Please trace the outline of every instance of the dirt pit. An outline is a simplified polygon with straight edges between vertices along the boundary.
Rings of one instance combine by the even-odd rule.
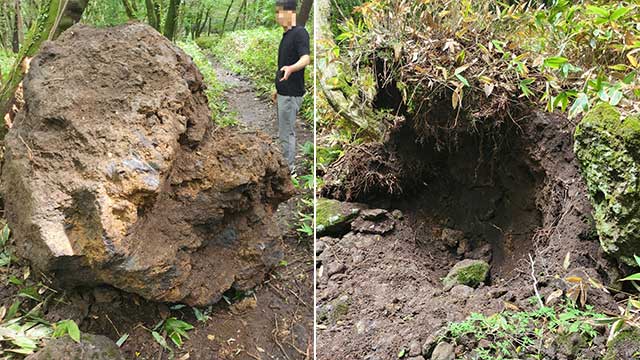
[[[357,200],[373,207],[387,210],[387,217],[394,222],[393,231],[375,234],[353,222],[349,233],[320,238],[318,252],[318,346],[320,359],[395,359],[402,350],[407,358],[429,358],[429,343],[437,331],[450,322],[460,321],[475,311],[489,316],[513,305],[523,309],[534,308],[536,303],[531,258],[539,292],[543,297],[560,288],[566,290],[568,284],[561,279],[571,274],[578,274],[608,284],[617,277],[616,266],[605,257],[594,235],[590,204],[573,153],[573,124],[563,117],[534,113],[518,124],[502,124],[499,131],[491,133],[471,132],[460,133],[445,143],[425,139],[421,144],[406,133],[388,143],[402,164],[377,169],[402,169],[402,174],[412,174],[409,168],[422,170],[413,172],[414,179],[398,179],[406,191],[400,196],[389,196],[378,191],[381,187],[370,186],[371,192],[332,188],[333,194],[359,194]],[[444,290],[442,280],[453,266],[462,259],[479,259],[487,261],[491,266],[489,279],[476,288],[457,286],[449,291]],[[613,297],[590,288],[587,301],[603,311],[616,309]],[[583,354],[584,358],[595,358],[603,351],[596,346]],[[570,264],[566,270],[562,264],[568,256]],[[378,178],[390,179],[389,174],[381,173]]]
[[[413,195],[405,197],[391,205],[403,211],[415,233],[417,244],[429,243],[429,239],[440,238],[447,243],[453,257],[484,257],[492,265],[491,275],[505,278],[513,271],[519,261],[534,249],[535,234],[542,224],[542,214],[536,203],[536,195],[542,190],[545,180],[545,174],[535,167],[519,140],[512,144],[502,144],[467,134],[460,138],[452,150],[439,152],[426,150],[423,159],[428,162],[432,170],[423,180],[422,188]],[[457,239],[443,239],[454,236],[463,237],[457,245]]]

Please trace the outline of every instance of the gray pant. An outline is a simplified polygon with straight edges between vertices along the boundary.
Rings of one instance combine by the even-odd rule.
[[[284,156],[288,163],[290,169],[293,170],[295,167],[296,141],[295,134],[295,123],[297,113],[302,103],[302,97],[289,96],[285,96],[278,94],[277,97],[278,124],[279,134],[279,138]]]

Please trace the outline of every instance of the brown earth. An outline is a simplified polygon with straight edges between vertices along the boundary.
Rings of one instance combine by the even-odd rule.
[[[387,221],[394,221],[393,231],[383,234],[373,234],[352,225],[351,231],[340,236],[320,238],[317,308],[320,323],[318,335],[318,359],[395,359],[403,348],[409,358],[421,359],[429,354],[428,347],[437,331],[450,322],[460,321],[473,312],[489,315],[503,310],[512,303],[525,310],[533,307],[529,300],[535,295],[529,255],[533,257],[538,289],[544,297],[559,288],[566,290],[569,284],[561,280],[568,274],[578,274],[614,286],[618,276],[617,267],[602,252],[595,234],[590,205],[574,154],[572,136],[575,125],[562,116],[533,113],[518,124],[500,124],[485,132],[481,129],[449,132],[450,142],[440,143],[437,137],[429,137],[421,144],[407,135],[414,131],[401,130],[392,141],[392,151],[399,161],[389,166],[368,168],[382,170],[376,177],[385,180],[393,177],[384,169],[418,168],[411,180],[400,179],[395,183],[406,185],[402,195],[381,191],[385,186],[370,187],[366,189],[341,188],[336,182],[327,190],[331,195],[358,194],[357,201],[388,210]],[[454,264],[465,258],[487,260],[491,266],[489,281],[476,289],[460,286],[445,292],[441,281]],[[588,303],[595,305],[597,310],[615,312],[616,304],[612,296],[591,287],[588,291]],[[580,354],[582,359],[600,359],[604,348],[598,344]],[[562,267],[567,253],[571,261],[567,270]],[[562,359],[565,354],[550,354],[550,359]],[[360,163],[367,163],[368,159],[360,158]],[[329,174],[333,180],[341,175]],[[413,163],[404,166],[402,160]]]

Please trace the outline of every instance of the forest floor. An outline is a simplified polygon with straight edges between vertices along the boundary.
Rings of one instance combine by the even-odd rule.
[[[115,341],[128,333],[128,337],[121,347],[125,359],[311,359],[313,355],[313,265],[312,240],[302,238],[297,232],[299,204],[303,195],[300,191],[296,196],[281,204],[275,215],[282,229],[283,235],[281,242],[284,257],[279,266],[271,272],[265,282],[249,293],[239,294],[228,292],[224,300],[208,309],[201,309],[207,319],[196,318],[194,310],[188,306],[150,302],[136,295],[126,293],[110,287],[79,290],[53,296],[58,299],[45,308],[45,319],[52,322],[64,319],[71,319],[77,322],[82,332],[105,335]],[[225,84],[225,97],[231,111],[237,114],[239,132],[260,130],[272,136],[277,147],[276,108],[270,101],[258,96],[251,82],[214,64],[221,82]],[[180,349],[169,343],[170,350],[164,348],[153,338],[151,331],[158,322],[169,317],[181,319],[195,326]],[[23,291],[15,279],[23,278],[27,268],[13,266],[1,268],[4,285],[0,288],[0,305],[10,306],[17,294]],[[297,132],[300,144],[312,140],[312,132],[299,120]],[[24,299],[23,307],[33,300]],[[303,164],[302,154],[296,162]]]
[[[456,149],[448,153],[434,153],[426,147],[417,153],[434,167],[433,175],[423,179],[422,187],[399,199],[381,196],[363,200],[369,208],[368,215],[362,212],[348,227],[320,238],[316,246],[318,257],[318,350],[318,359],[385,359],[398,358],[429,359],[438,338],[451,323],[461,321],[474,312],[488,316],[508,310],[533,311],[537,308],[536,290],[546,300],[556,290],[566,291],[572,284],[564,280],[572,276],[608,284],[615,279],[615,266],[605,257],[592,233],[591,208],[572,148],[573,124],[561,117],[539,115],[534,117],[516,134],[504,134],[504,138],[517,139],[508,144],[501,144],[493,154],[480,137],[462,136]],[[463,259],[480,259],[488,262],[491,267],[488,281],[476,288],[460,285],[444,290],[442,280],[453,266]],[[601,359],[607,333],[601,327],[595,340],[588,347],[566,350],[557,338],[548,335],[540,359]],[[587,286],[587,302],[600,312],[615,313],[617,304],[613,296],[601,290]],[[472,340],[462,343],[456,339],[455,358],[468,358],[470,351],[483,346]],[[519,350],[514,342],[511,359]]]

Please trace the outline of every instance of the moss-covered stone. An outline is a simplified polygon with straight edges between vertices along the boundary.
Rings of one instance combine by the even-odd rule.
[[[329,303],[323,306],[319,306],[317,310],[317,318],[320,323],[327,323],[334,324],[339,321],[348,314],[350,305],[350,298],[346,295],[342,295]]]
[[[621,261],[632,266],[636,266],[633,255],[640,252],[640,117],[632,116],[622,120],[617,110],[605,102],[594,107],[582,120],[576,128],[574,149],[581,166],[582,174],[586,182],[590,198],[594,208],[594,218],[601,245],[606,252],[615,256]]]
[[[319,236],[336,234],[343,231],[348,228],[350,223],[365,206],[358,204],[338,201],[332,199],[320,198],[317,200],[316,211],[316,231]]]
[[[575,333],[567,332],[561,332],[554,338],[552,343],[558,354],[562,354],[569,358],[577,358],[578,354],[584,349],[588,347],[587,336],[576,332]]]
[[[640,358],[640,330],[636,328],[629,328],[617,334],[609,343],[607,347],[607,351],[603,359],[604,360],[634,359]]]
[[[124,359],[117,345],[111,340],[105,336],[86,333],[82,333],[80,342],[77,343],[67,336],[61,338],[49,340],[43,348],[39,351],[26,357],[25,360],[51,360],[55,359],[76,360],[122,360]]]
[[[488,275],[490,266],[487,262],[480,260],[465,259],[457,263],[449,272],[447,276],[443,279],[444,289],[447,291],[459,284],[477,288],[478,285],[486,280]]]

